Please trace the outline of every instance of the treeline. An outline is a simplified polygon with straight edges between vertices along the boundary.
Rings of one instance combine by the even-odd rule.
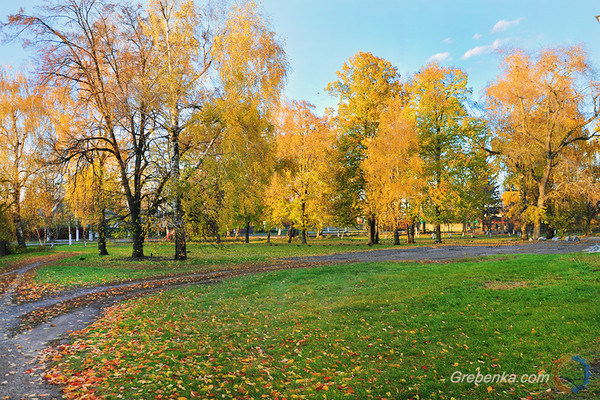
[[[142,257],[145,238],[167,228],[175,240],[175,259],[187,258],[186,241],[190,238],[219,238],[234,228],[291,226],[300,230],[303,243],[309,230],[321,230],[327,226],[352,226],[364,220],[369,228],[369,243],[377,243],[379,229],[393,230],[398,244],[400,229],[407,230],[409,242],[414,241],[415,224],[424,219],[435,225],[436,241],[441,240],[441,223],[466,223],[487,216],[500,205],[498,181],[504,185],[504,203],[514,224],[538,239],[544,223],[550,232],[567,230],[574,219],[585,220],[588,231],[598,212],[598,159],[597,146],[598,88],[584,51],[578,47],[545,50],[531,55],[517,49],[505,54],[501,75],[487,87],[484,106],[473,102],[465,71],[430,63],[409,77],[402,77],[390,62],[361,51],[346,62],[325,90],[338,99],[338,107],[321,118],[307,102],[284,100],[281,95],[289,67],[282,43],[257,5],[248,1],[229,6],[180,0],[149,0],[146,6],[106,0],[71,0],[47,3],[32,14],[12,15],[2,29],[35,51],[36,69],[30,77],[5,69],[0,77],[0,234],[24,247],[28,235],[40,238],[61,218],[74,218],[98,232],[99,254],[107,254],[106,233],[109,226],[120,229],[133,239],[132,257]]]

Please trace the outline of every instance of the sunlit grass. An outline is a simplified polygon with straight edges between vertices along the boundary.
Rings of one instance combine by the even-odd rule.
[[[449,378],[456,370],[466,374],[549,374],[555,360],[564,354],[579,354],[591,362],[598,362],[600,314],[599,275],[593,264],[597,265],[598,255],[525,255],[481,261],[439,264],[375,263],[329,266],[303,270],[291,270],[232,279],[216,285],[182,289],[131,301],[111,311],[107,317],[86,330],[49,377],[59,382],[66,373],[74,391],[91,382],[88,388],[111,398],[213,398],[290,398],[487,399],[546,398],[553,383],[495,383],[491,384],[451,383]],[[590,387],[592,398],[600,394],[597,382]]]
[[[72,246],[57,246],[54,251],[63,252],[76,252],[78,255],[39,268],[34,281],[40,284],[50,284],[64,287],[104,283],[166,275],[206,271],[228,268],[235,265],[268,262],[281,258],[331,254],[352,251],[360,251],[394,247],[392,241],[383,239],[381,245],[367,246],[365,237],[348,237],[341,239],[334,236],[323,239],[312,239],[308,245],[303,245],[296,239],[290,244],[283,238],[273,238],[270,244],[266,243],[266,238],[254,238],[249,245],[240,241],[226,240],[221,245],[206,243],[188,243],[188,261],[173,261],[173,243],[161,241],[152,241],[145,244],[145,254],[152,257],[144,260],[131,260],[131,243],[109,243],[109,256],[99,257],[95,246],[91,244],[85,246],[81,243],[77,243]],[[488,238],[483,236],[474,238],[460,236],[444,240],[449,244],[499,244],[506,243],[507,237]],[[421,237],[417,242],[417,246],[433,245],[433,240]]]

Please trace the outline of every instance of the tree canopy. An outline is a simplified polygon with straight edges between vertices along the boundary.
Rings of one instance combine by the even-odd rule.
[[[110,228],[132,238],[132,257],[143,257],[146,237],[156,235],[174,239],[174,259],[187,259],[187,239],[222,240],[222,236],[245,229],[248,242],[250,229],[299,228],[302,242],[328,227],[359,227],[368,229],[368,244],[378,244],[380,230],[393,231],[396,245],[401,231],[406,230],[408,243],[414,242],[415,231],[429,222],[439,243],[442,224],[463,224],[463,230],[479,221],[485,231],[500,219],[536,239],[576,227],[590,234],[600,210],[598,125],[600,87],[584,48],[577,46],[541,50],[533,53],[515,49],[505,52],[500,75],[485,89],[484,108],[477,107],[464,70],[430,63],[402,78],[392,62],[362,50],[348,59],[325,89],[338,104],[321,116],[307,101],[282,98],[290,67],[284,44],[258,3],[243,0],[227,8],[219,2],[198,4],[190,0],[152,0],[138,5],[119,0],[48,1],[32,13],[23,11],[11,16],[2,30],[20,37],[37,58],[31,75],[2,69],[0,79],[0,218],[11,223],[1,236],[12,236],[22,248],[28,239],[52,237],[52,229],[73,218],[97,231],[99,254],[108,254],[106,238]]]

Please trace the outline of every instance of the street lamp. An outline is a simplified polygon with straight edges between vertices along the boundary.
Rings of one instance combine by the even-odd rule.
[[[599,23],[600,23],[600,15],[598,15],[594,18],[596,18]]]

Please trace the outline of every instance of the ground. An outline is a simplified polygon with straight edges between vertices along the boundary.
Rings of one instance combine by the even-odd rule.
[[[523,371],[537,373],[552,366],[552,359],[574,350],[591,355],[598,344],[597,300],[598,272],[594,255],[582,256],[581,251],[596,243],[590,239],[579,242],[524,243],[503,241],[492,245],[468,240],[447,245],[373,249],[350,242],[317,242],[311,247],[255,244],[224,248],[193,247],[190,261],[174,265],[164,257],[163,245],[155,245],[152,258],[144,261],[126,260],[127,247],[113,248],[114,257],[101,259],[79,246],[77,255],[66,251],[13,257],[0,266],[0,336],[0,398],[60,398],[62,388],[74,399],[88,393],[111,396],[111,391],[136,391],[138,398],[207,398],[227,392],[226,398],[295,398],[338,398],[426,398],[425,393],[441,392],[435,398],[460,398],[460,393],[495,398],[546,391],[550,386],[508,388],[489,386],[449,386],[441,382],[456,366],[474,374],[473,362],[493,373],[503,364],[520,367],[514,349],[524,350]],[[134,350],[123,343],[156,348],[151,353],[196,366],[168,376],[159,375],[158,361],[148,355],[144,372],[135,357],[114,359],[115,352],[126,354]],[[479,328],[493,330],[506,341],[504,349],[483,336]],[[506,331],[505,321],[513,318],[503,305],[519,314],[514,320],[518,334]],[[313,363],[298,359],[298,353],[315,353]],[[576,299],[565,314],[556,301],[568,302]],[[147,293],[186,286],[195,286],[151,295]],[[169,347],[175,337],[179,347],[174,354]],[[128,373],[110,374],[118,365]],[[574,336],[568,340],[557,338],[556,334]],[[431,360],[415,360],[419,353]],[[360,251],[348,252],[350,243]],[[92,358],[87,348],[98,352]],[[333,363],[335,357],[348,361]],[[380,381],[368,382],[372,375]]]

